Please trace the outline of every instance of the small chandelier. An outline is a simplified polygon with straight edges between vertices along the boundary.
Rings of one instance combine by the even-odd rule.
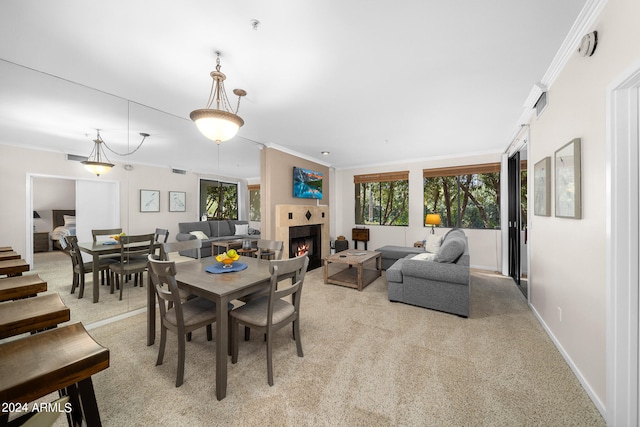
[[[237,115],[239,108],[241,97],[246,96],[247,92],[242,89],[234,89],[233,93],[238,96],[236,111],[233,112],[226,94],[224,86],[224,81],[226,77],[220,70],[220,53],[216,52],[217,56],[216,63],[216,70],[209,73],[213,80],[209,99],[205,108],[195,110],[190,113],[190,117],[196,124],[199,130],[203,135],[219,144],[234,137],[237,133],[240,127],[244,125],[243,119]],[[210,108],[215,100],[216,104],[216,108]]]
[[[82,162],[81,162],[89,172],[93,173],[99,176],[110,171],[114,164],[110,163],[103,149],[103,145],[112,152],[120,156],[125,156],[130,155],[137,151],[145,140],[150,135],[146,133],[139,133],[143,138],[139,145],[131,152],[122,154],[111,150],[101,138],[99,129],[97,129],[97,136],[94,142],[94,147],[87,160]]]

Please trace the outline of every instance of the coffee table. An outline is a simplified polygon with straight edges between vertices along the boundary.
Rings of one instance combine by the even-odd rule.
[[[354,250],[352,251],[343,251],[329,256],[324,259],[324,284],[334,284],[354,288],[361,291],[369,284],[377,278],[381,276],[382,266],[381,252],[371,251]],[[329,264],[342,264],[348,266],[329,276]],[[374,269],[369,267],[373,263]]]

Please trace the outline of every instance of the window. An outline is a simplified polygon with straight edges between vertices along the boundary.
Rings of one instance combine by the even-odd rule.
[[[250,205],[250,221],[261,221],[260,202],[260,184],[248,185]]]
[[[361,225],[391,225],[404,226],[408,225],[408,171],[401,172],[359,175],[354,176],[355,190],[355,223]]]
[[[423,170],[424,201],[425,213],[440,213],[443,227],[453,227],[483,229],[500,229],[500,163],[495,163]]]
[[[200,179],[200,205],[203,215],[206,215],[208,219],[238,219],[238,193],[237,184]]]

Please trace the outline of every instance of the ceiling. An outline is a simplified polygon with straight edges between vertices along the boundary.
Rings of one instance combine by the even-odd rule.
[[[503,151],[513,135],[533,85],[542,78],[587,0],[454,0],[339,1],[265,0],[223,1],[192,0],[187,2],[126,0],[104,2],[81,0],[18,0],[0,2],[0,143],[25,146],[89,156],[97,128],[112,150],[123,153],[137,147],[140,131],[152,134],[134,155],[123,157],[106,152],[112,163],[150,164],[239,178],[259,177],[259,156],[262,145],[276,147],[339,169],[431,158]],[[233,88],[244,88],[249,94],[241,101],[239,113],[245,122],[237,137],[218,146],[199,134],[188,113],[205,106],[211,87],[209,72],[215,68],[215,51],[220,51],[227,92],[234,106]],[[252,19],[260,21],[254,30]]]

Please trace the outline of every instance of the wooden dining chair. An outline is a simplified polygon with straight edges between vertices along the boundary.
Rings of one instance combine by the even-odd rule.
[[[118,235],[122,232],[122,228],[114,228],[110,229],[91,229],[93,241],[95,244],[99,239],[101,237],[107,236]]]
[[[171,261],[162,261],[156,260],[150,255],[148,259],[149,267],[149,274],[156,293],[160,310],[161,336],[156,366],[162,364],[166,345],[166,337],[168,329],[178,335],[178,366],[176,380],[176,387],[181,387],[184,378],[186,335],[199,328],[206,327],[208,341],[212,341],[212,323],[216,321],[216,306],[214,302],[198,297],[182,301],[175,277],[176,273],[175,262]]]
[[[155,231],[155,237],[154,239],[156,243],[166,243],[168,239],[169,235],[169,231],[166,229],[156,228]]]
[[[278,260],[282,259],[283,250],[284,242],[282,241],[269,240],[263,239],[259,239],[257,243],[257,252],[256,257],[259,259],[274,259]]]
[[[266,340],[268,384],[273,387],[272,350],[273,333],[293,322],[293,337],[296,343],[298,357],[303,357],[299,327],[301,292],[309,261],[308,256],[304,255],[299,257],[283,260],[276,260],[270,261],[270,271],[271,275],[270,286],[268,295],[252,299],[242,306],[230,311],[231,329],[232,363],[237,363],[238,355],[238,325],[244,325],[265,334]],[[290,286],[278,286],[284,277],[292,277]],[[291,302],[283,298],[291,296]]]
[[[73,278],[71,292],[71,294],[75,293],[75,289],[79,287],[78,298],[83,298],[85,283],[85,274],[93,272],[94,267],[93,262],[84,262],[78,244],[77,236],[73,235],[64,237],[69,248],[69,253],[72,262]],[[104,286],[106,278],[106,283],[110,285],[111,281],[110,274],[108,274],[110,265],[116,261],[112,259],[100,259],[98,267],[101,274],[101,281]]]
[[[119,299],[122,300],[123,290],[125,282],[125,278],[135,274],[136,279],[133,286],[137,286],[138,282],[138,273],[142,273],[147,270],[147,258],[149,254],[153,254],[154,244],[154,234],[146,234],[142,235],[120,236],[120,259],[118,263],[113,263],[109,266],[110,270],[115,276],[111,282],[111,293],[114,293],[114,284],[119,287],[120,293]],[[143,286],[142,274],[140,275],[139,286]]]

